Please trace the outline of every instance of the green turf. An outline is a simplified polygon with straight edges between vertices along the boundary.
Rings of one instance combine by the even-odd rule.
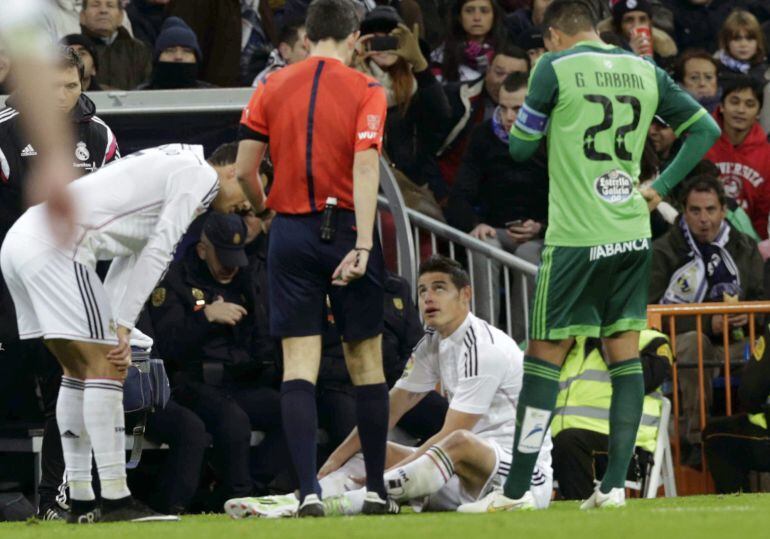
[[[711,539],[755,539],[770,537],[770,495],[707,496],[649,500],[632,500],[625,509],[579,512],[577,503],[557,502],[547,511],[477,515],[464,515],[453,513],[412,514],[384,517],[332,517],[324,519],[248,520],[234,521],[222,515],[187,516],[179,523],[135,524],[102,524],[83,526],[73,526],[62,523],[32,521],[28,523],[0,524],[0,538],[25,539],[44,537],[68,538],[135,539],[159,538],[166,539],[251,538],[268,539],[366,539],[381,537],[391,539],[468,539],[478,537],[486,539],[528,539],[532,538],[585,539],[614,538],[623,539]]]

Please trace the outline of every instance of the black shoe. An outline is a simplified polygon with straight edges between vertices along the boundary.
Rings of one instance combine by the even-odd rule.
[[[58,505],[59,504],[53,503],[55,504],[44,507],[40,507],[37,516],[38,520],[50,521],[67,520],[69,516],[69,512]]]
[[[324,506],[322,502],[316,494],[310,494],[305,497],[297,512],[297,517],[301,518],[304,517],[324,517],[325,513]]]
[[[90,524],[101,521],[100,510],[95,500],[91,501],[87,501],[71,500],[69,513],[65,516],[69,524]],[[57,520],[57,518],[49,518],[49,513],[53,511],[55,512],[57,507],[53,506],[48,508],[43,515],[45,520]]]
[[[400,514],[400,505],[387,495],[385,501],[375,492],[367,492],[362,509],[362,514],[369,515]]]
[[[164,515],[154,511],[132,497],[129,496],[118,500],[110,500],[104,499],[102,502],[102,509],[100,522],[116,522],[120,521],[141,522],[180,521],[179,517],[175,515]]]

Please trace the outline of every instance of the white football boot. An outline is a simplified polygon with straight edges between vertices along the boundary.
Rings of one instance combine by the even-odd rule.
[[[597,485],[592,495],[580,505],[580,509],[585,510],[599,508],[617,508],[625,506],[625,489],[621,488],[612,488],[609,493],[605,494],[600,491],[600,486]]]
[[[505,496],[501,490],[493,490],[492,492],[475,502],[463,504],[458,507],[457,511],[463,513],[479,513],[500,512],[524,510],[536,510],[535,500],[530,491],[527,491],[520,499],[512,499]]]

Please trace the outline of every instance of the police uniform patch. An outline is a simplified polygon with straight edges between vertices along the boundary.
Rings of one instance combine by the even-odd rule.
[[[166,290],[162,287],[157,287],[153,292],[151,296],[151,302],[153,307],[157,307],[161,306],[164,302],[166,298]]]
[[[763,359],[766,346],[766,342],[764,336],[762,336],[756,340],[754,348],[754,359],[759,361]]]
[[[665,343],[660,345],[657,349],[656,354],[661,357],[665,357],[669,362],[669,363],[673,363],[673,354],[670,345],[667,343]]]
[[[233,239],[233,244],[235,245],[239,245],[241,242],[241,236],[239,233],[235,233]]]
[[[401,312],[404,308],[404,303],[402,298],[398,297],[394,297],[393,300],[394,307]]]
[[[204,295],[203,291],[197,288],[193,288],[192,287],[191,292],[193,296],[196,300],[202,300],[204,299]]]

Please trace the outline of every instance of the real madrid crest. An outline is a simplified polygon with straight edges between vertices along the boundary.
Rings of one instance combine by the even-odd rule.
[[[162,287],[157,287],[153,292],[151,296],[151,302],[154,307],[158,307],[164,303],[166,296],[166,290]]]
[[[204,295],[203,291],[197,288],[192,288],[191,292],[192,292],[193,297],[197,300],[202,300],[204,299]]]
[[[87,147],[85,142],[81,141],[76,144],[75,155],[79,161],[87,161],[90,157],[90,153]]]

